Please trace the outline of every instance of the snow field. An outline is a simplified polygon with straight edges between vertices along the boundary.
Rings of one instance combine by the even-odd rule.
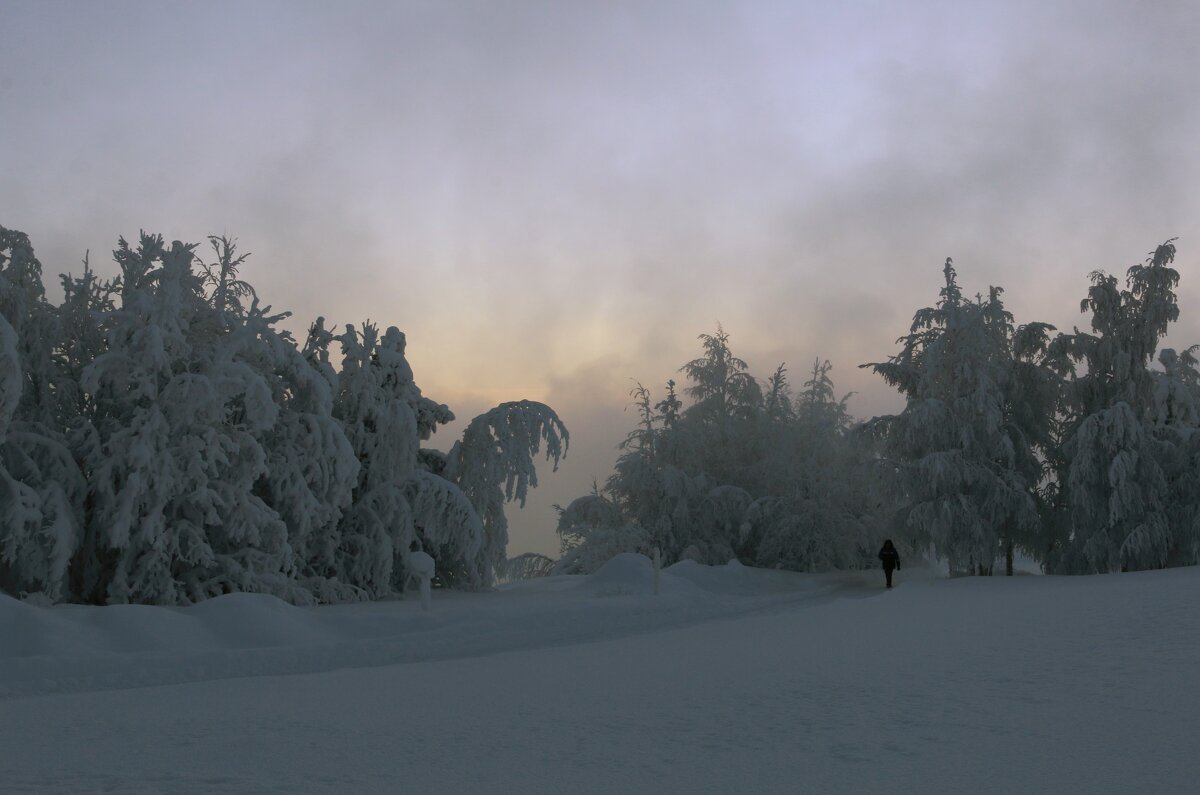
[[[1188,569],[1082,578],[1047,577],[936,579],[904,569],[895,590],[884,591],[874,571],[860,579],[683,564],[664,571],[662,594],[654,597],[648,561],[629,555],[592,576],[530,581],[497,593],[435,598],[433,611],[422,614],[416,600],[301,610],[257,597],[222,598],[194,608],[36,608],[9,600],[0,604],[0,628],[22,640],[24,657],[4,644],[0,772],[6,791],[239,792],[960,792],[1191,792],[1196,777],[1195,716],[1200,703],[1200,621],[1194,609],[1200,570]],[[146,682],[177,663],[176,684],[109,691],[102,677],[68,679],[106,656],[116,687]],[[206,655],[223,660],[224,669],[185,663]],[[37,686],[21,662],[40,665],[47,674]],[[273,623],[278,630],[260,642],[247,635]],[[304,665],[321,672],[279,676]]]

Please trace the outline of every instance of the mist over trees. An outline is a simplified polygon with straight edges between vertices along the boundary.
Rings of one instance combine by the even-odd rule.
[[[660,552],[666,564],[685,559],[712,564],[736,558],[749,565],[809,571],[862,566],[873,560],[878,500],[873,493],[874,452],[861,435],[852,432],[845,398],[836,398],[829,362],[817,360],[799,390],[794,390],[782,365],[762,384],[749,373],[747,363],[732,353],[729,335],[719,327],[715,333],[700,335],[702,355],[679,368],[688,381],[683,390],[690,403],[685,407],[675,380],[668,381],[658,402],[641,383],[632,391],[640,423],[623,441],[614,472],[603,486],[562,508],[558,526],[563,555],[556,570],[567,573],[590,572],[619,551]]]
[[[120,275],[102,281],[84,261],[82,274],[62,276],[63,303],[47,302],[40,264],[26,235],[0,227],[0,590],[10,594],[39,593],[57,602],[184,604],[235,591],[264,592],[301,604],[384,597],[404,590],[410,575],[409,556],[419,550],[435,557],[442,585],[486,589],[496,579],[508,538],[503,506],[537,485],[534,461],[543,448],[555,467],[566,451],[568,432],[550,407],[529,401],[505,403],[473,421],[448,456],[420,445],[453,417],[449,408],[421,394],[407,360],[405,334],[368,323],[335,334],[318,318],[301,345],[277,325],[287,314],[272,314],[238,273],[245,258],[227,238],[211,238],[210,262],[194,246],[143,233],[135,246],[122,239],[113,253]]]
[[[969,298],[950,259],[943,266],[944,284],[934,305],[918,310],[895,355],[867,365],[907,399],[902,412],[857,423],[836,396],[829,363],[819,359],[796,392],[783,365],[760,381],[732,351],[726,331],[700,335],[702,356],[681,366],[685,387],[668,380],[657,399],[640,382],[632,392],[640,423],[625,439],[613,473],[604,484],[560,509],[561,572],[591,572],[617,552],[659,550],[667,564],[682,559],[806,570],[872,566],[882,538],[891,537],[913,553],[946,561],[951,571],[990,574],[1000,558],[1011,575],[1016,551],[1033,558],[1051,573],[1096,573],[1196,564],[1200,559],[1200,373],[1195,346],[1181,352],[1157,346],[1178,314],[1174,241],[1167,241],[1127,272],[1123,289],[1117,277],[1096,270],[1080,310],[1090,315],[1091,332],[1062,332],[1043,322],[1016,324],[997,287]]]

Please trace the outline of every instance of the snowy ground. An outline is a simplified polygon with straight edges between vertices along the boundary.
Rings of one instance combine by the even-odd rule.
[[[4,792],[1067,792],[1195,791],[1200,770],[1196,728],[1200,723],[1200,569],[1075,578],[1040,577],[941,579],[904,569],[895,590],[883,591],[878,574],[814,576],[687,564],[664,571],[660,595],[653,595],[649,561],[628,556],[589,578],[549,578],[486,594],[436,594],[432,612],[422,612],[417,600],[305,609],[260,596],[232,595],[186,609],[39,607],[0,597],[0,789]]]

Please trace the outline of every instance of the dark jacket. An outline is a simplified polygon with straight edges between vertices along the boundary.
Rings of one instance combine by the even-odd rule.
[[[885,547],[880,550],[878,557],[882,562],[884,570],[900,569],[900,560],[898,552],[894,547],[891,548]]]

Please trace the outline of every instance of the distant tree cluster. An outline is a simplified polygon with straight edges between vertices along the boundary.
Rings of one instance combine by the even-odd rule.
[[[700,336],[704,354],[680,368],[688,380],[684,395],[691,400],[685,409],[674,381],[668,381],[663,399],[656,403],[641,383],[632,392],[641,422],[624,441],[614,472],[603,486],[561,508],[558,527],[563,553],[558,572],[591,572],[619,551],[660,551],[665,563],[686,559],[712,564],[736,558],[749,565],[810,571],[861,566],[873,559],[878,524],[878,498],[872,485],[875,454],[863,435],[852,433],[845,397],[836,399],[828,362],[817,360],[799,391],[794,393],[782,365],[761,385],[729,347],[729,336],[721,329]]]
[[[561,509],[558,530],[563,544],[559,571],[591,571],[617,552],[661,550],[667,563],[686,557],[716,564],[735,557],[746,564],[804,570],[873,564],[873,551],[884,535],[948,562],[952,571],[988,574],[1002,557],[1010,574],[1017,549],[1055,573],[1096,573],[1200,563],[1200,373],[1195,346],[1182,352],[1157,346],[1178,314],[1174,241],[1167,241],[1127,273],[1123,288],[1116,277],[1096,271],[1080,310],[1091,314],[1091,332],[1060,333],[1045,322],[1016,326],[995,286],[985,296],[965,297],[951,259],[944,262],[944,284],[937,305],[918,311],[895,356],[869,366],[907,398],[903,412],[855,424],[834,394],[827,363],[818,362],[800,392],[792,395],[783,366],[761,383],[730,350],[725,332],[701,336],[705,355],[683,366],[690,404],[685,407],[672,380],[659,403],[640,385],[633,391],[641,422],[625,441],[615,471],[603,487]]]
[[[287,314],[272,314],[238,273],[245,258],[227,238],[211,238],[212,261],[202,261],[193,246],[142,233],[136,247],[121,239],[114,254],[119,276],[100,280],[85,260],[81,276],[62,276],[63,301],[56,307],[46,300],[40,264],[26,235],[0,227],[0,590],[13,595],[40,592],[58,602],[183,604],[234,591],[267,592],[299,604],[377,598],[406,589],[410,553],[421,550],[435,557],[442,585],[487,588],[506,565],[507,524],[502,507],[537,485],[534,458],[543,448],[556,467],[569,439],[566,429],[549,406],[527,401],[502,404],[472,421],[448,455],[419,446],[454,416],[448,407],[422,395],[405,356],[405,334],[366,323],[334,334],[317,319],[302,346],[277,325]]]

